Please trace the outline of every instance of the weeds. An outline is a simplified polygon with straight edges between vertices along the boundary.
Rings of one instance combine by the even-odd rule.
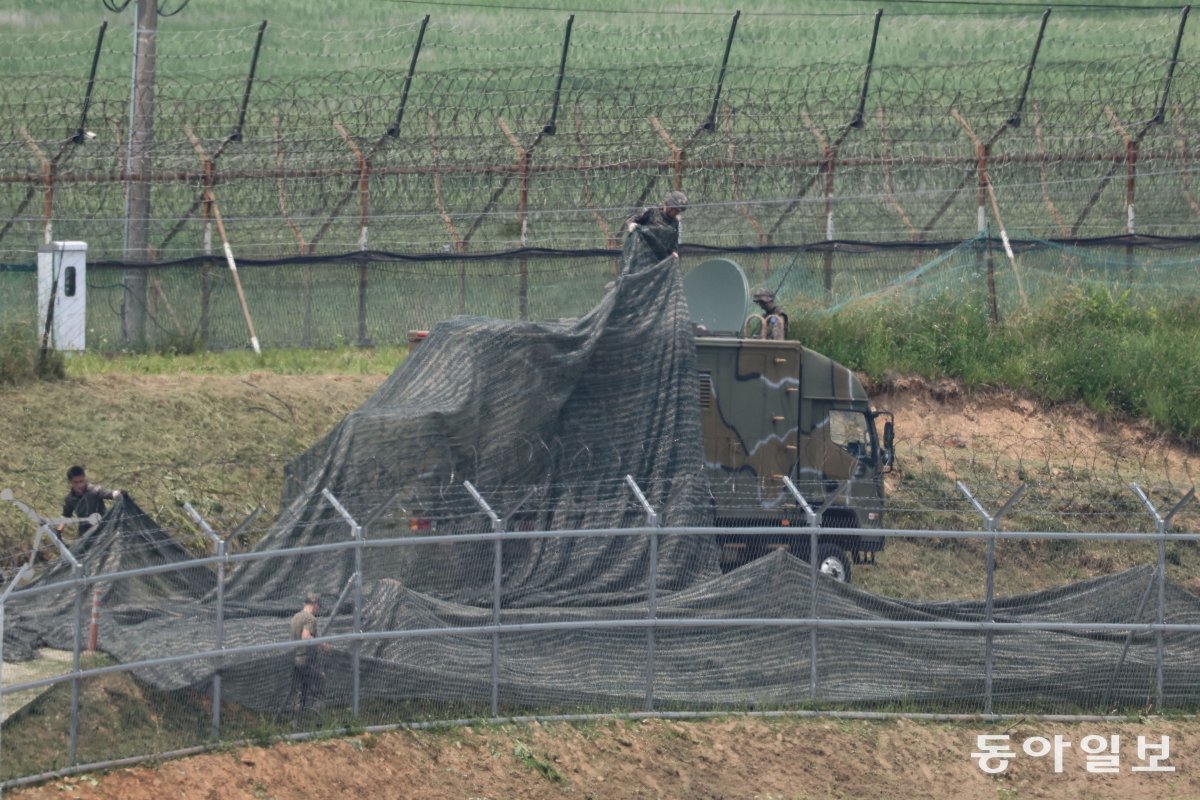
[[[65,360],[62,354],[55,350],[41,351],[39,340],[33,328],[25,323],[13,322],[0,329],[0,385],[18,385],[40,380],[59,380],[65,377]]]
[[[171,349],[160,352],[115,355],[91,352],[72,358],[68,366],[71,377],[86,377],[111,374],[170,374],[235,375],[256,372],[266,372],[283,375],[346,374],[388,375],[403,362],[407,354],[407,347],[354,348],[343,347],[326,350],[309,350],[289,349],[267,350],[260,355],[245,351],[196,351]]]
[[[553,783],[564,783],[565,779],[552,764],[536,755],[529,747],[519,740],[514,740],[514,756],[529,769],[537,772]]]
[[[792,328],[795,338],[879,382],[890,373],[917,374],[930,379],[958,377],[969,389],[1003,385],[1051,404],[1080,401],[1099,413],[1144,418],[1190,444],[1200,444],[1200,319],[1192,299],[1169,301],[1162,305],[1145,304],[1128,294],[1094,286],[1071,290],[997,326],[990,326],[985,303],[944,293],[909,308],[877,307],[843,312],[831,318],[814,316],[795,319]]]

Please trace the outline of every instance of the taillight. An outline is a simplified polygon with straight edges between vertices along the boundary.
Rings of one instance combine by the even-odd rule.
[[[430,518],[416,517],[411,517],[409,523],[410,531],[414,532],[429,531],[433,529],[433,523]]]

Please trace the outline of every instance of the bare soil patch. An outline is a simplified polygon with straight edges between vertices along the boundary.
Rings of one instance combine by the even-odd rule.
[[[1185,487],[1195,484],[1200,476],[1200,455],[1142,420],[1109,420],[1078,404],[1048,407],[1004,389],[968,393],[956,381],[944,380],[929,383],[919,378],[895,378],[877,389],[874,402],[895,412],[900,454],[924,466],[935,467],[954,480],[988,469],[1000,474],[1024,473],[1041,479],[1167,482]]]
[[[933,724],[906,720],[874,721],[800,719],[723,719],[707,721],[651,720],[490,726],[429,732],[396,732],[298,744],[238,748],[158,765],[121,769],[107,774],[61,780],[11,793],[25,799],[71,797],[118,800],[233,800],[267,798],[282,800],[322,797],[446,798],[785,798],[956,798],[960,800],[1015,800],[1019,798],[1126,800],[1200,797],[1200,761],[1195,750],[1197,723],[1170,721],[1138,723],[1041,723],[1031,720],[998,727],[979,724]],[[972,758],[977,734],[1008,732],[1018,755],[1000,776],[984,774]],[[1090,773],[1078,743],[1088,735],[1119,736],[1120,760],[1118,774]],[[1137,736],[1156,742],[1170,736],[1172,773],[1135,773]],[[1071,741],[1058,774],[1051,757],[1025,756],[1021,744],[1027,737],[1057,735]]]

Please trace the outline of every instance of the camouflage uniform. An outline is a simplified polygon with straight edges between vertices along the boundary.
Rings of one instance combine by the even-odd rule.
[[[763,338],[770,340],[783,340],[787,338],[788,316],[778,306],[773,292],[764,288],[759,288],[754,294],[753,298],[755,303],[761,307],[764,313],[764,325]]]
[[[105,489],[97,485],[88,484],[81,495],[72,491],[67,493],[63,505],[63,516],[67,518],[76,517],[83,518],[96,514],[103,515],[106,511],[105,500],[115,500],[115,491]],[[93,526],[89,523],[81,522],[78,527],[79,535],[83,535]]]
[[[653,227],[667,226],[673,229],[678,237],[679,227],[679,222],[677,218],[673,218],[667,215],[662,207],[645,207],[629,218],[628,222],[638,225]],[[676,245],[678,240],[676,237]]]
[[[655,207],[645,207],[628,219],[625,226],[629,232],[623,248],[628,269],[634,259],[634,249],[631,242],[636,236],[643,241],[652,254],[654,263],[677,254],[680,240],[680,226],[678,214],[686,210],[687,198],[682,192],[672,191],[667,194],[661,206]],[[677,214],[673,216],[667,213],[667,209],[677,209]],[[648,230],[638,232],[639,227]]]
[[[320,670],[318,646],[297,647],[294,656],[291,696],[293,703],[293,722],[298,726],[305,708],[311,698],[315,710],[319,716],[323,708],[325,674]],[[306,630],[312,638],[317,636],[317,623],[315,615],[304,608],[293,616],[290,623],[291,641],[303,641]]]

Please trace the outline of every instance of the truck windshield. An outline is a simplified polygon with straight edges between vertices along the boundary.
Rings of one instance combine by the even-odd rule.
[[[831,442],[841,447],[860,460],[868,462],[872,461],[873,445],[874,438],[869,418],[864,412],[832,409],[829,412],[829,428]]]

